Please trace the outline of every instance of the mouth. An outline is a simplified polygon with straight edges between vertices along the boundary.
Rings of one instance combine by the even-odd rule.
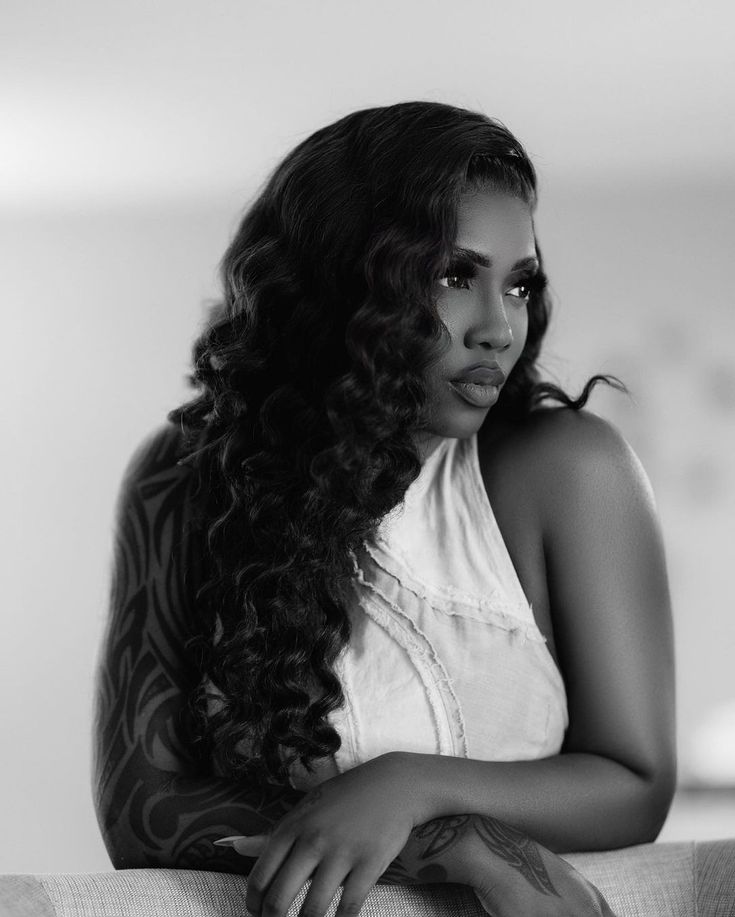
[[[457,382],[489,385],[493,385],[499,388],[504,382],[506,377],[504,373],[497,364],[492,365],[484,364],[479,364],[465,370],[461,375],[453,380]]]
[[[484,409],[491,407],[498,400],[500,384],[474,382],[459,380],[453,380],[448,383],[456,393],[466,402],[474,407]]]

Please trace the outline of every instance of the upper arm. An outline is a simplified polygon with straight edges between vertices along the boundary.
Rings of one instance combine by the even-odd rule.
[[[570,721],[564,751],[597,753],[619,761],[659,786],[664,797],[674,788],[674,667],[671,613],[663,546],[651,488],[642,466],[630,447],[611,425],[589,413],[563,411],[547,434],[545,485],[542,523],[551,612],[558,651],[568,693]]]
[[[108,623],[98,659],[96,710],[94,737],[95,800],[103,829],[113,826],[122,805],[141,803],[147,788],[158,786],[168,774],[195,772],[197,766],[188,734],[187,715],[189,696],[199,678],[185,645],[198,626],[194,596],[198,561],[195,535],[191,528],[190,469],[176,465],[177,432],[169,427],[152,434],[136,452],[129,463],[120,491],[116,512]]]

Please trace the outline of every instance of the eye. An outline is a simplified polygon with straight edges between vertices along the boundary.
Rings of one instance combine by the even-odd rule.
[[[447,273],[438,279],[438,284],[450,289],[455,289],[470,290],[470,281],[475,277],[476,273],[474,265],[470,263],[466,263],[462,260],[456,260],[448,265]]]
[[[469,282],[470,278],[462,274],[448,274],[438,280],[439,285],[452,289],[469,289]]]
[[[527,303],[534,292],[539,292],[543,290],[547,284],[546,276],[539,270],[533,274],[520,279],[515,285],[506,291],[506,295],[512,296]]]
[[[528,282],[523,282],[513,287],[506,291],[506,295],[523,300],[527,302],[531,296],[532,288]]]

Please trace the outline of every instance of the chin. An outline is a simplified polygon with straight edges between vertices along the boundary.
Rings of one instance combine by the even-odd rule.
[[[449,416],[438,418],[431,424],[430,432],[438,436],[462,439],[470,437],[479,431],[491,409],[478,409],[470,408],[466,411],[455,411]]]

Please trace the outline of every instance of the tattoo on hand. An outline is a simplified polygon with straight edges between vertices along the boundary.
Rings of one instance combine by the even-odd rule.
[[[418,827],[413,833],[416,838],[421,840],[431,838],[429,845],[420,854],[421,859],[426,859],[439,854],[449,849],[460,839],[471,819],[471,815],[459,815],[434,819]]]
[[[417,883],[417,878],[408,869],[401,860],[400,854],[389,865],[380,878],[380,884],[393,885],[412,885]]]
[[[417,827],[411,834],[416,841],[423,842],[417,855],[420,862],[433,859],[448,851],[461,841],[470,830],[474,831],[488,850],[518,872],[539,893],[559,897],[544,864],[537,843],[511,826],[492,818],[473,814],[437,818]],[[398,856],[385,873],[385,883],[408,884],[407,877],[412,876],[414,882],[439,882],[448,881],[445,865],[434,863],[409,871]]]
[[[474,829],[487,848],[521,873],[523,877],[541,893],[559,896],[551,881],[543,862],[536,843],[528,837],[510,826],[494,819],[483,816],[474,816]]]
[[[408,885],[442,883],[449,881],[447,870],[440,863],[433,863],[419,868],[414,876],[403,863],[399,854],[392,862],[380,877],[380,884],[393,885]]]

